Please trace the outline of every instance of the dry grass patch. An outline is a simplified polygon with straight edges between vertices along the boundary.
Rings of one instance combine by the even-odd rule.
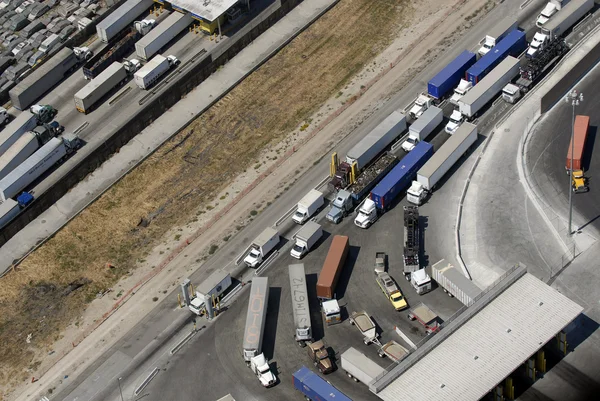
[[[340,3],[184,131],[171,140],[141,165],[123,179],[49,241],[24,261],[16,271],[1,280],[0,310],[0,383],[5,390],[10,383],[29,379],[32,375],[27,369],[34,369],[63,329],[78,317],[97,293],[110,287],[163,239],[168,230],[179,225],[184,225],[237,175],[255,164],[266,145],[280,141],[292,130],[303,122],[329,98],[337,93],[355,74],[390,42],[402,23],[412,12],[409,1],[387,0],[345,0]],[[32,334],[30,344],[26,343],[27,334]]]

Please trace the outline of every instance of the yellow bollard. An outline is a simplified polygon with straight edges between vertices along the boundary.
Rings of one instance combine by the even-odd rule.
[[[181,296],[180,294],[176,295],[178,296],[178,304],[181,309],[183,307],[181,301]]]

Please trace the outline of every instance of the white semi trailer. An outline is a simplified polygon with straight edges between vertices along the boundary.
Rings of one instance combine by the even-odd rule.
[[[290,287],[291,292],[292,306],[295,328],[295,339],[303,348],[309,342],[313,342],[310,312],[306,279],[304,264],[293,264],[288,267],[289,271]]]

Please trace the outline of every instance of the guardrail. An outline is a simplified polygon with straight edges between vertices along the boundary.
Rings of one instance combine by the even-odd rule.
[[[271,263],[279,253],[279,250],[277,250],[266,259],[256,270],[254,274],[255,276],[259,276],[261,274],[269,267]]]
[[[144,389],[153,379],[159,372],[160,370],[157,366],[146,378],[142,383],[142,384],[135,389],[134,393],[136,396],[140,394]]]

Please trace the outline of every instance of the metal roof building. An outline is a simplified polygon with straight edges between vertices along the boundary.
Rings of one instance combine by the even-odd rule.
[[[446,400],[475,401],[485,396],[580,314],[584,308],[525,271],[524,267],[518,267],[507,272],[501,283],[481,295],[479,299],[428,341],[387,373],[370,384],[370,390],[386,401],[433,401]]]
[[[193,16],[198,17],[210,22],[215,20],[238,2],[238,0],[174,0],[168,1],[174,8],[190,12]]]

